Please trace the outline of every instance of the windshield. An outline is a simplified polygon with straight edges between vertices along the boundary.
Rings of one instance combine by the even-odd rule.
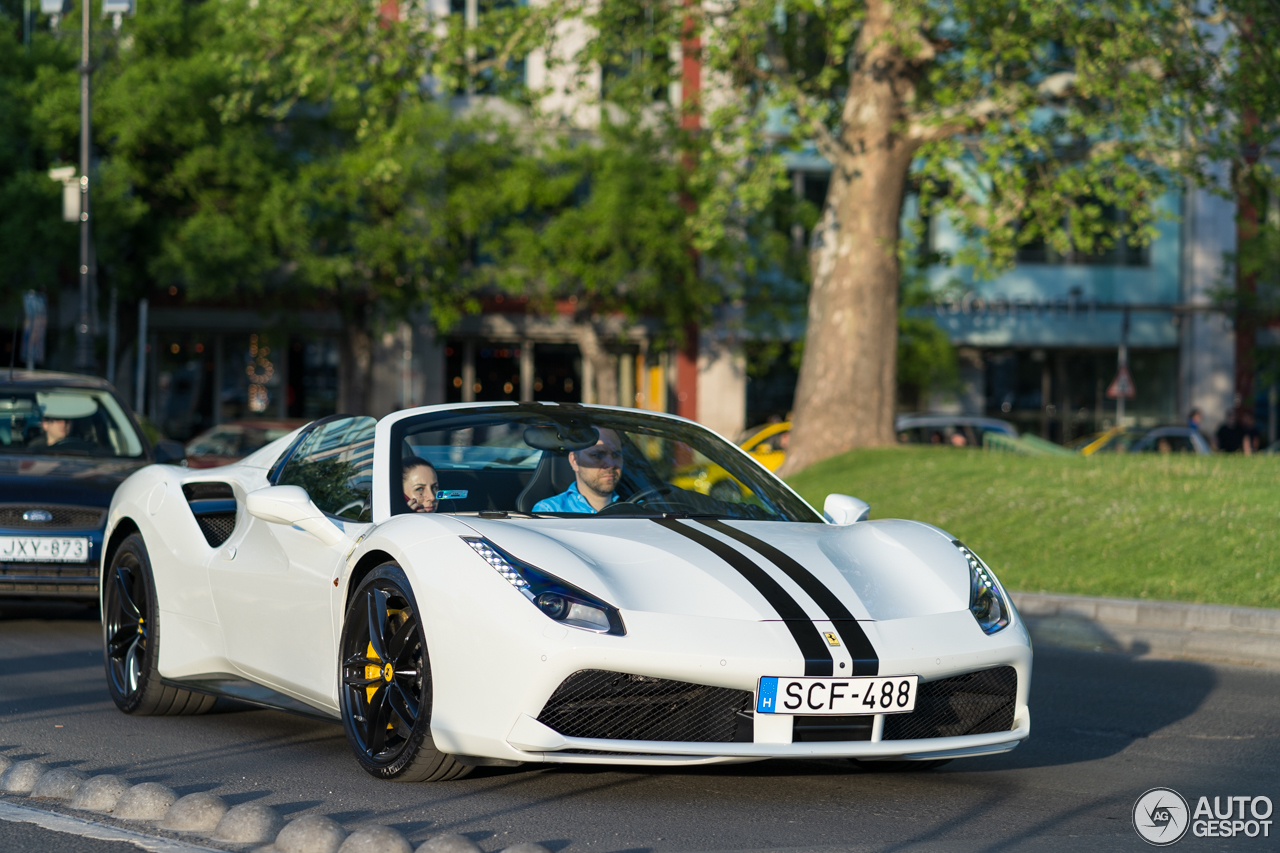
[[[62,455],[139,458],[144,455],[144,445],[118,402],[110,392],[89,389],[58,387],[40,389],[0,387],[0,453],[38,453],[44,455]]]
[[[460,513],[496,512],[555,517],[650,517],[666,515],[813,522],[822,519],[780,481],[726,441],[703,427],[646,414],[583,407],[529,404],[427,414],[397,422],[392,431],[392,512]]]

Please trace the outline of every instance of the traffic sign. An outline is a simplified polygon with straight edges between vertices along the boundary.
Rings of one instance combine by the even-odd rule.
[[[1121,399],[1132,400],[1137,394],[1127,365],[1122,364],[1119,368],[1118,372],[1106,392],[1106,396],[1110,399]]]

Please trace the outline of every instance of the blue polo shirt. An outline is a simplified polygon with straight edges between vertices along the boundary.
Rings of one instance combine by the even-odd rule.
[[[580,492],[575,481],[564,492],[537,502],[533,507],[533,513],[586,513],[593,514],[597,512]],[[615,491],[610,497],[610,503],[618,501],[618,496]]]

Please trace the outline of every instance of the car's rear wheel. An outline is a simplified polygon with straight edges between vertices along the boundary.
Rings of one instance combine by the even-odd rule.
[[[147,551],[141,534],[134,533],[124,540],[114,553],[103,577],[103,626],[104,660],[109,691],[114,702],[123,712],[136,715],[185,715],[203,713],[214,705],[215,698],[163,684],[157,668],[160,644],[160,628],[154,582]]]
[[[341,712],[346,736],[360,765],[370,774],[383,779],[408,782],[452,780],[467,775],[471,769],[436,749],[430,735],[432,688],[429,657],[420,614],[408,580],[399,567],[389,562],[377,568],[360,583],[347,610],[340,647],[342,684],[340,694]]]

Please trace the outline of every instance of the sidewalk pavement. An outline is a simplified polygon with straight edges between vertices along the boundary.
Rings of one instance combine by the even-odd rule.
[[[1115,599],[1056,594],[1012,592],[1012,598],[1036,643],[1074,648],[1275,668],[1280,668],[1280,610],[1133,599]]]

